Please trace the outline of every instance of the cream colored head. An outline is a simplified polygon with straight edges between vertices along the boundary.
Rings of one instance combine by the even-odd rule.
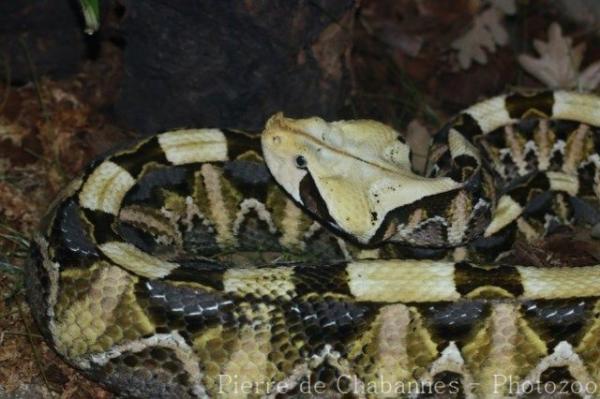
[[[370,120],[358,120],[327,122],[317,117],[294,120],[277,113],[268,122],[262,136],[263,155],[272,174],[278,183],[299,203],[334,227],[347,233],[364,243],[370,242],[389,211],[417,200],[424,196],[444,192],[456,187],[455,183],[448,178],[434,182],[416,175],[410,170],[409,147],[399,140],[398,133],[389,126]]]
[[[302,119],[285,118],[281,112],[269,118],[262,136],[263,152],[266,162],[274,177],[298,202],[302,203],[299,189],[301,180],[309,173],[316,179],[339,178],[356,174],[356,168],[364,169],[370,165],[379,169],[396,172],[399,167],[410,170],[409,147],[398,140],[398,133],[387,125],[371,120],[355,120],[327,122],[317,117]]]

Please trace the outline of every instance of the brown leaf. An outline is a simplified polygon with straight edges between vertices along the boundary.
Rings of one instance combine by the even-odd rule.
[[[533,45],[539,55],[538,59],[526,54],[519,55],[518,60],[521,66],[533,76],[550,88],[556,88],[577,89],[590,91],[596,88],[600,82],[600,60],[591,64],[583,71],[579,72],[586,47],[585,43],[574,46],[571,38],[563,36],[560,24],[552,23],[548,29],[548,41],[534,40]]]
[[[595,264],[600,260],[600,248],[597,241],[590,237],[589,230],[581,228],[577,228],[573,229],[565,226],[553,234],[531,243],[519,242],[515,244],[515,250],[514,257],[511,261],[518,264],[538,266],[541,267],[574,267],[585,266]]]
[[[508,35],[502,23],[504,13],[496,8],[490,8],[477,15],[473,22],[473,26],[466,34],[452,42],[452,48],[458,50],[458,58],[460,66],[464,69],[468,69],[474,61],[480,64],[487,64],[487,58],[486,50],[492,53],[496,52],[496,46],[505,46],[508,42]]]
[[[428,152],[431,142],[432,136],[426,127],[418,120],[414,119],[408,124],[405,135],[405,139],[411,150],[412,157],[411,162],[413,170],[421,175],[425,175],[427,166]]]
[[[325,29],[321,33],[318,39],[311,47],[312,52],[323,72],[325,81],[329,80],[340,81],[342,76],[344,64],[346,57],[351,46],[351,36],[349,33],[352,29],[354,18],[354,11],[346,14],[340,21],[332,23]]]

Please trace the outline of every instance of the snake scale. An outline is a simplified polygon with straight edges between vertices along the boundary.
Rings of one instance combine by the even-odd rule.
[[[411,150],[393,128],[371,120],[326,122],[319,118],[291,119],[278,114],[270,118],[261,137],[224,129],[175,130],[152,136],[96,160],[61,193],[42,222],[27,269],[28,298],[35,319],[50,346],[86,376],[125,396],[145,398],[338,398],[477,398],[542,397],[570,392],[573,397],[600,397],[600,265],[577,267],[533,267],[503,263],[514,240],[536,240],[561,225],[596,225],[600,220],[600,98],[588,94],[559,91],[508,94],[483,101],[463,111],[434,136],[427,177],[411,172]]]

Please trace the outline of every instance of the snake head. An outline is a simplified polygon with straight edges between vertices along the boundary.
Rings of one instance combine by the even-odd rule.
[[[398,133],[387,125],[371,120],[353,120],[328,123],[319,118],[291,119],[277,113],[268,122],[262,136],[263,154],[268,167],[277,182],[302,206],[334,229],[343,232],[364,244],[372,244],[392,238],[396,232],[393,226],[387,226],[392,211],[428,196],[443,193],[456,188],[460,185],[449,178],[429,179],[411,172],[408,146],[400,139]]]

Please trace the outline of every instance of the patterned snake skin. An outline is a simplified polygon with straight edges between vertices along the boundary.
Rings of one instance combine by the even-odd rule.
[[[501,264],[515,239],[535,240],[562,224],[597,225],[600,221],[600,97],[567,92],[504,95],[479,103],[460,114],[435,136],[427,178],[410,172],[410,151],[393,129],[373,121],[344,121],[327,123],[317,118],[294,120],[274,115],[260,138],[235,131],[211,129],[169,131],[144,140],[95,161],[61,193],[42,222],[27,271],[28,297],[33,314],[47,342],[69,363],[90,378],[123,395],[142,398],[459,398],[554,397],[600,397],[600,265],[546,268]]]

